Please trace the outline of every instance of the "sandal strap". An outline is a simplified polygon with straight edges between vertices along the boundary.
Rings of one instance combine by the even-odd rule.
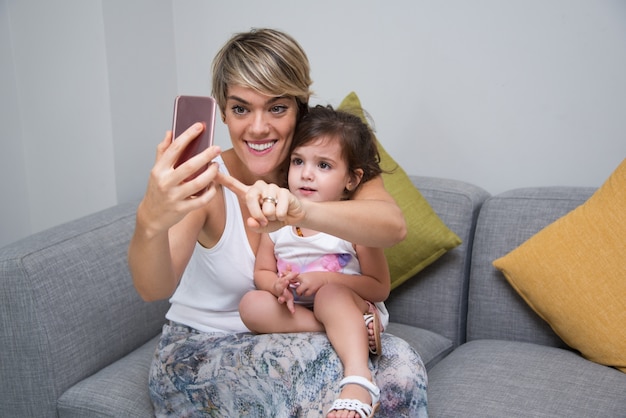
[[[380,399],[380,389],[373,383],[369,380],[361,376],[351,375],[346,377],[339,382],[340,390],[348,384],[356,384],[364,388],[369,392],[372,399],[371,405],[374,405],[378,403]]]
[[[355,399],[336,399],[332,405],[328,412],[335,410],[345,410],[354,411],[358,413],[361,418],[368,418],[372,416],[373,410],[372,406]]]
[[[380,329],[381,335],[385,330],[385,328],[379,318],[380,312],[378,308],[375,303],[370,302],[366,300],[365,302],[368,304],[368,312],[363,315],[366,322],[366,325],[373,321],[375,317],[377,320],[378,318]]]
[[[378,319],[372,314],[364,314],[363,316],[366,328],[368,325],[376,319]],[[384,332],[384,327],[380,323],[381,333]]]

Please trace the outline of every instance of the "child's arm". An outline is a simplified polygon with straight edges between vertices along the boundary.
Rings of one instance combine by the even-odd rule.
[[[286,285],[281,287],[279,284],[284,281],[279,280],[276,259],[274,253],[274,244],[268,234],[262,234],[256,256],[254,272],[254,282],[257,289],[269,291],[277,297],[281,296]]]
[[[388,298],[391,287],[391,279],[387,261],[382,248],[376,248],[357,245],[355,247],[361,268],[361,278],[358,288],[352,289],[360,296],[365,299],[372,302],[383,302]]]
[[[379,248],[366,247],[357,245],[355,247],[361,268],[361,275],[354,275],[335,272],[313,271],[302,273],[298,276],[297,280],[300,284],[296,290],[299,295],[309,296],[315,294],[319,288],[328,283],[340,283],[346,285],[364,299],[373,302],[385,301],[389,295],[390,289],[390,275],[383,249]]]

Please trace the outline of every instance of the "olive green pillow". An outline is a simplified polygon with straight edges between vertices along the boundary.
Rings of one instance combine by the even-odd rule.
[[[501,271],[511,285],[537,314],[546,321],[559,336],[571,347],[577,350],[587,359],[626,372],[626,159],[619,166],[599,189],[583,204],[543,229],[506,255],[494,261],[493,265]]]
[[[393,197],[404,214],[407,226],[407,236],[405,240],[390,248],[385,249],[385,254],[388,261],[391,275],[391,289],[396,288],[437,259],[449,250],[461,244],[461,239],[444,224],[404,171],[385,150],[377,139],[378,148],[381,158],[380,165],[384,172],[382,176],[387,190]],[[352,91],[341,103],[337,109],[356,114],[367,122],[366,118],[357,95]]]

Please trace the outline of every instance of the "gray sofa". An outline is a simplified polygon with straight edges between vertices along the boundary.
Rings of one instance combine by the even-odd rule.
[[[490,262],[508,252],[543,227],[587,200],[594,190],[587,188],[541,188],[514,190],[494,197],[474,185],[447,179],[411,177],[415,184],[447,225],[461,237],[463,243],[391,293],[388,303],[392,322],[387,331],[408,340],[422,356],[429,375],[428,401],[430,417],[626,417],[626,374],[585,360],[566,346],[514,291]],[[136,295],[127,269],[126,250],[134,225],[135,202],[114,207],[32,236],[0,250],[0,310],[1,314],[0,339],[0,417],[108,416],[121,417],[145,417],[153,415],[146,384],[149,366],[168,302],[145,303]]]

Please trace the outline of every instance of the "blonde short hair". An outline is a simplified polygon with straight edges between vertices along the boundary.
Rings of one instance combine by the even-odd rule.
[[[250,88],[262,94],[270,96],[286,96],[295,98],[298,104],[299,116],[302,109],[306,109],[311,95],[310,87],[312,83],[308,58],[300,45],[290,36],[283,32],[272,29],[252,29],[251,31],[235,34],[221,49],[214,58],[212,68],[212,94],[224,114],[228,92],[228,86],[241,86]]]

